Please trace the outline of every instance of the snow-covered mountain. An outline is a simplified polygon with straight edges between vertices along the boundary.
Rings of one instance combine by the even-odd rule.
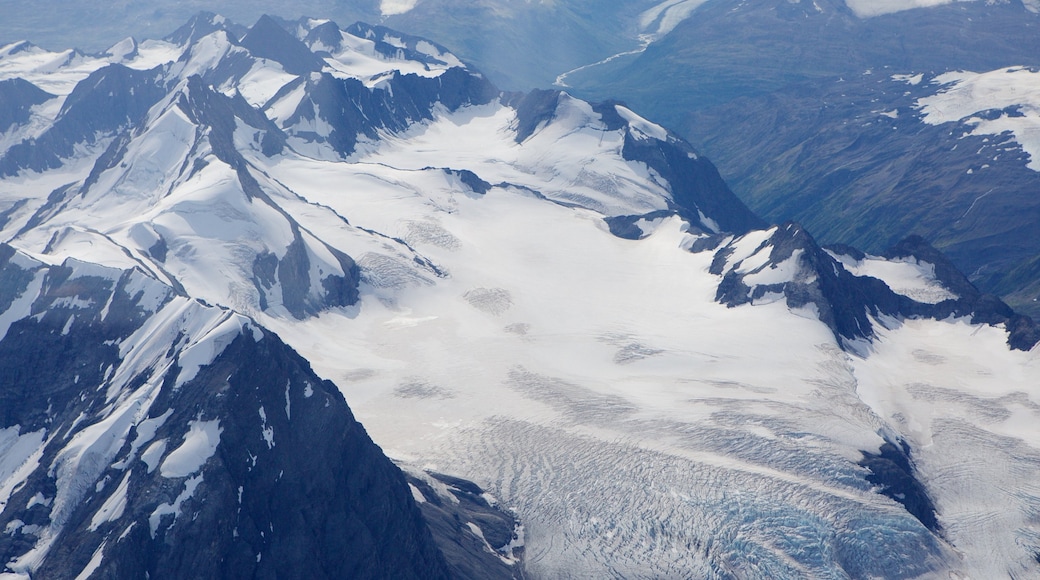
[[[139,269],[119,270],[68,259],[59,264],[42,261],[6,245],[0,247],[0,410],[0,552],[5,564],[3,578],[56,577],[243,577],[266,575],[285,577],[450,577],[454,569],[478,564],[492,576],[506,577],[478,550],[442,552],[437,545],[459,541],[449,530],[437,529],[436,543],[421,515],[403,474],[385,458],[354,419],[335,386],[317,377],[306,362],[275,336],[240,314],[183,296]],[[486,506],[474,510],[486,519],[504,516]]]
[[[621,98],[684,135],[715,162],[740,198],[769,220],[799,220],[825,243],[850,243],[878,253],[910,234],[922,235],[944,251],[982,289],[1035,316],[1040,314],[1040,240],[1034,235],[1040,214],[1035,194],[1039,177],[1030,163],[1029,113],[1035,100],[1031,68],[1040,65],[1039,17],[1035,4],[1015,2],[899,2],[785,1],[752,3],[718,0],[706,4],[643,52],[569,74],[564,81],[583,98]],[[988,120],[977,128],[972,118]]]
[[[263,17],[248,29],[205,14],[164,40],[121,43],[101,56],[50,52],[20,42],[1,48],[0,235],[10,246],[0,319],[11,323],[0,345],[21,355],[2,362],[30,375],[35,363],[18,358],[52,350],[20,346],[18,328],[39,328],[45,344],[91,344],[94,357],[78,381],[53,363],[67,412],[20,374],[3,373],[0,395],[18,401],[18,416],[5,416],[0,488],[13,490],[3,508],[5,563],[10,574],[46,573],[55,549],[75,554],[77,568],[100,576],[125,553],[153,553],[164,566],[194,527],[186,515],[215,510],[232,522],[249,498],[271,498],[250,515],[250,532],[285,552],[247,554],[232,524],[212,527],[196,540],[265,574],[306,575],[301,555],[323,542],[354,541],[345,524],[313,528],[305,547],[281,541],[299,529],[267,517],[307,493],[313,473],[294,462],[341,470],[308,444],[355,445],[327,432],[354,426],[334,384],[376,442],[409,473],[408,485],[375,455],[371,462],[397,484],[357,484],[368,493],[389,492],[409,523],[379,529],[422,535],[420,512],[450,574],[550,577],[930,577],[1036,573],[1040,394],[1040,330],[995,297],[980,293],[944,256],[920,238],[908,238],[880,256],[841,246],[823,248],[797,223],[769,226],[735,198],[712,164],[681,138],[618,102],[588,103],[558,90],[505,94],[438,44],[376,26]],[[88,268],[156,290],[91,293],[71,275],[57,294],[47,276]],[[100,333],[125,296],[134,296],[120,332]],[[397,549],[397,539],[355,544],[350,553]],[[342,499],[334,472],[313,493]],[[249,475],[272,453],[285,455],[253,481]]]

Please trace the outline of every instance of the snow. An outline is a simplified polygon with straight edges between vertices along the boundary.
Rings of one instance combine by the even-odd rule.
[[[204,335],[190,343],[182,352],[178,362],[181,367],[174,389],[194,379],[201,368],[212,363],[224,350],[228,346],[243,333],[245,318],[238,315],[229,314],[216,325],[206,331]]]
[[[267,425],[267,420],[266,411],[262,405],[259,409],[259,415],[262,421],[261,428],[261,434],[269,449],[273,449],[275,444],[274,439],[274,428]]]
[[[953,122],[961,122],[974,127],[971,134],[976,136],[999,135],[1008,132],[1030,157],[1028,168],[1040,172],[1040,72],[1020,67],[1011,67],[983,73],[965,72],[951,72],[937,76],[933,82],[940,86],[940,90],[934,95],[919,99],[916,104],[923,114],[922,120],[926,123],[936,125]],[[1006,109],[1017,106],[1018,112],[1014,117],[1003,111],[997,119],[989,120],[975,116],[985,111]]]
[[[0,430],[0,512],[5,508],[11,495],[37,467],[42,454],[46,433],[45,429],[29,433],[22,433],[19,424]]]
[[[107,54],[99,56],[86,55],[73,50],[50,52],[36,46],[11,54],[11,50],[19,43],[9,44],[0,49],[0,80],[12,78],[23,78],[47,92],[64,97],[71,93],[76,84],[97,70],[112,63],[119,63],[138,70],[148,70],[160,65],[173,62],[180,57],[180,48],[165,41],[150,40],[137,45],[137,54],[132,53],[134,40],[128,38],[113,46]]]
[[[189,430],[185,435],[182,444],[167,455],[160,468],[160,474],[167,478],[181,478],[197,473],[216,451],[220,441],[220,435],[223,431],[219,424],[219,420],[214,419],[209,421],[196,420],[189,422]]]
[[[234,53],[247,53],[245,49],[237,46],[230,40],[224,30],[218,30],[200,39],[188,49],[187,58],[182,57],[174,66],[170,73],[178,78],[186,79],[193,75],[202,75],[213,69],[227,56]]]
[[[908,74],[900,74],[892,75],[892,79],[896,81],[901,81],[906,83],[912,86],[916,86],[920,84],[923,80],[924,74],[922,73],[912,75]]]
[[[117,487],[94,515],[88,528],[89,531],[95,531],[104,523],[118,520],[122,516],[126,506],[129,483],[132,472],[128,471]]]
[[[103,541],[95,551],[85,567],[75,578],[75,580],[88,580],[93,573],[99,568],[103,560],[103,552],[108,542]]]
[[[32,305],[35,301],[41,291],[46,274],[42,269],[34,274],[34,276],[27,289],[19,296],[15,298],[7,309],[0,313],[0,341],[6,336],[11,324],[28,316]]]
[[[34,570],[41,562],[56,541],[85,496],[95,489],[101,475],[124,444],[129,427],[141,420],[158,394],[158,388],[146,386],[120,400],[117,405],[106,408],[100,419],[77,431],[58,453],[51,466],[55,479],[56,492],[48,524],[37,534],[38,539],[34,547],[10,563],[7,567],[19,572]]]
[[[302,83],[296,88],[289,93],[276,101],[267,101],[265,113],[273,122],[280,126],[284,126],[285,122],[292,117],[307,94],[307,88],[306,84]]]
[[[181,507],[183,503],[192,497],[196,490],[203,480],[203,475],[199,474],[184,481],[185,489],[175,499],[173,503],[165,503],[161,504],[150,514],[149,519],[150,535],[154,539],[161,523],[165,516],[170,515],[174,516],[174,522],[180,514]]]
[[[870,276],[884,281],[895,293],[903,295],[922,303],[935,304],[950,299],[958,299],[957,295],[946,289],[935,276],[935,266],[931,263],[919,261],[912,257],[896,260],[889,260],[869,255],[862,260],[857,261],[848,256],[832,254],[832,257],[840,261],[849,272],[857,276]]]
[[[800,270],[799,264],[804,251],[800,249],[794,251],[789,258],[778,264],[772,264],[767,268],[762,268],[744,277],[745,284],[752,285],[772,285],[781,284],[792,281]]]
[[[589,105],[563,94],[553,119],[518,145],[515,111],[498,103],[435,113],[433,120],[364,143],[345,161],[317,142],[267,159],[255,150],[256,131],[239,123],[235,143],[267,198],[246,196],[235,170],[217,159],[170,97],[155,106],[118,167],[17,243],[41,252],[53,238],[50,259],[72,256],[140,270],[126,286],[153,315],[119,346],[120,362],[107,370],[106,408],[85,414],[53,467],[57,480],[53,522],[14,570],[32,571],[87,493],[112,490],[90,522],[97,530],[123,512],[135,456],[184,489],[148,516],[153,538],[196,492],[223,433],[218,419],[189,421],[182,441],[166,433],[172,409],[151,409],[162,384],[183,386],[249,327],[253,339],[263,336],[249,318],[162,291],[158,280],[179,280],[187,294],[254,316],[307,358],[318,373],[334,381],[375,441],[393,457],[474,480],[520,516],[532,576],[708,577],[713,573],[763,577],[835,577],[852,556],[868,576],[886,577],[894,569],[993,577],[990,553],[1020,568],[1032,555],[1030,514],[1037,513],[1037,380],[1037,354],[1010,353],[1003,330],[956,321],[885,321],[877,343],[844,353],[813,309],[790,310],[779,295],[732,309],[714,301],[721,277],[709,273],[715,253],[686,251],[697,238],[678,217],[642,221],[643,240],[612,237],[602,218],[667,209],[671,193],[645,165],[621,159],[626,131],[650,139],[668,139],[668,131],[619,106],[628,128],[610,132]],[[299,238],[311,265],[306,278],[317,294],[324,276],[342,273],[330,247],[354,256],[361,271],[361,302],[300,320],[288,316],[277,284],[265,294],[270,306],[261,312],[251,264],[264,251],[278,258]],[[938,541],[898,504],[874,491],[856,462],[882,445],[882,434],[906,437],[950,532],[950,546]],[[726,262],[755,284],[779,284],[797,275],[799,252],[774,267],[770,261],[774,228],[723,241],[733,249]],[[3,200],[31,199],[4,232],[16,232],[56,187],[85,178],[92,152],[74,168],[5,180]],[[920,300],[942,300],[931,265],[867,258],[848,267],[887,280],[895,290]],[[272,104],[270,96],[290,79],[271,64],[258,60],[236,89],[281,123],[303,99],[303,85]],[[326,61],[339,75],[365,77],[401,68],[435,75],[436,69],[377,56],[370,40],[343,35],[345,50]],[[46,434],[0,430],[0,491],[9,491],[34,469]],[[204,39],[170,74],[211,70],[234,46],[221,32]],[[696,3],[671,0],[644,14],[658,28]],[[443,169],[469,170],[494,187],[481,196]],[[23,318],[42,286],[35,282],[0,321]],[[260,407],[259,436],[273,448],[275,417]],[[124,470],[119,485],[98,485],[108,467]],[[161,238],[170,246],[162,263],[146,252]],[[290,383],[286,385],[285,415],[291,417]],[[199,159],[209,164],[187,177]]]
[[[629,109],[621,105],[615,105],[615,109],[624,120],[629,123],[630,127],[636,131],[646,136],[662,141],[667,141],[668,137],[668,132],[664,128],[649,121],[641,117]]]
[[[1035,388],[1040,371],[1040,351],[1025,353],[1002,347],[1003,332],[996,328],[971,325],[964,319],[940,323],[909,320],[895,330],[883,330],[870,359],[854,361],[860,396],[877,414],[898,428],[916,450],[914,459],[935,501],[948,539],[963,553],[967,577],[986,578],[1034,574],[1035,566],[1030,550],[1035,551],[1038,540],[1032,515],[1040,506],[1040,430],[1040,401]]]
[[[137,41],[131,37],[127,37],[114,45],[107,50],[106,53],[117,62],[122,61],[133,55],[137,48]]]
[[[623,131],[607,131],[587,103],[563,96],[553,123],[536,132],[521,146],[513,142],[515,110],[496,104],[465,108],[454,113],[442,113],[431,123],[418,124],[404,134],[383,136],[367,150],[361,148],[352,160],[373,165],[369,174],[377,175],[389,173],[380,166],[415,171],[431,167],[467,168],[489,184],[506,183],[528,188],[555,201],[583,206],[607,215],[636,215],[666,208],[671,194],[650,179],[649,171],[644,164],[623,160],[620,154],[624,142]]]
[[[561,146],[551,171],[518,162],[525,149],[509,141],[509,113],[491,106],[443,116],[404,135],[387,135],[345,163],[287,157],[269,162],[265,170],[310,203],[328,207],[357,226],[407,240],[417,253],[451,274],[446,278],[426,276],[427,283],[386,284],[365,289],[360,309],[332,310],[302,322],[262,315],[262,319],[338,385],[373,438],[393,457],[420,460],[442,471],[466,474],[491,489],[528,522],[528,553],[540,554],[531,570],[545,574],[612,569],[638,574],[687,571],[732,557],[744,561],[748,545],[770,545],[763,521],[749,514],[776,509],[778,518],[825,518],[798,533],[847,534],[834,514],[865,512],[875,531],[898,529],[916,542],[926,539],[901,507],[866,488],[855,463],[861,450],[877,450],[885,423],[857,398],[855,369],[813,312],[790,311],[783,302],[729,309],[713,302],[718,280],[707,273],[713,253],[685,253],[692,237],[675,217],[659,222],[642,241],[619,240],[604,230],[597,204],[584,209],[551,204],[515,187],[496,187],[480,198],[448,187],[438,166],[467,167],[487,181],[520,183],[551,198],[554,180],[584,183],[580,177],[562,178],[573,166]],[[753,273],[769,262],[771,228],[734,240],[729,264],[767,284],[790,278],[799,258]],[[580,106],[561,114],[560,127],[544,127],[531,140],[547,139],[554,129],[581,137]],[[346,239],[314,211],[303,222],[323,239]],[[678,547],[706,542],[712,536],[716,546],[703,558]],[[736,538],[723,511],[750,515]],[[923,284],[925,272],[900,263],[894,271]],[[647,483],[676,493],[663,497],[645,490]],[[657,535],[654,544],[644,545],[651,524]],[[639,188],[620,190],[639,199]],[[566,500],[550,491],[568,489]]]
[[[236,85],[236,89],[250,105],[260,109],[280,90],[289,83],[297,79],[297,76],[287,73],[276,63],[260,59],[253,66]]]
[[[935,7],[950,4],[955,2],[976,1],[980,0],[845,0],[848,7],[860,18],[867,18],[919,8]],[[1032,12],[1040,11],[1040,3],[1036,0],[1023,0],[1023,4]],[[995,0],[985,0],[989,3],[994,3]]]
[[[417,504],[428,503],[425,497],[419,489],[412,484],[410,482],[408,485],[410,489],[413,499]]]
[[[148,473],[152,473],[158,465],[160,460],[165,452],[167,447],[167,439],[161,439],[148,447],[141,455],[141,460],[146,464]]]
[[[681,251],[686,235],[679,220],[666,221],[646,239],[635,243],[608,235],[592,212],[560,207],[512,190],[495,188],[481,199],[458,195],[450,210],[438,211],[438,223],[459,241],[452,249],[428,243],[417,248],[438,262],[450,264],[452,276],[434,285],[400,289],[396,306],[366,300],[352,321],[333,311],[300,325],[278,320],[264,320],[313,362],[318,371],[338,383],[373,437],[393,456],[416,456],[498,486],[512,477],[499,469],[514,462],[569,461],[563,457],[596,441],[633,441],[691,467],[708,463],[721,474],[739,465],[737,471],[775,480],[782,473],[715,455],[687,451],[646,434],[647,424],[674,425],[677,433],[718,416],[712,405],[698,402],[726,395],[765,412],[776,398],[804,406],[803,374],[816,364],[803,358],[806,351],[841,361],[839,351],[817,351],[817,345],[833,343],[825,328],[815,320],[787,315],[783,305],[731,310],[714,302],[714,279],[706,274],[712,256]],[[541,488],[567,489],[590,498],[574,517],[602,517],[635,534],[634,522],[660,513],[661,505],[618,503],[580,482],[547,474],[548,480],[524,477],[516,488],[495,489],[506,505],[519,504],[521,517],[534,522],[529,548],[539,551],[551,535],[577,550],[587,545],[592,557],[615,563],[629,557],[645,566],[687,540],[705,516],[685,502],[667,504],[691,518],[691,529],[679,525],[659,548],[637,556],[633,545],[610,557],[603,551],[618,549],[601,535],[555,526],[553,513],[571,513]],[[406,197],[380,207],[366,205],[361,187],[350,201],[353,221],[363,226],[389,215],[395,220],[415,219],[428,211],[422,198]],[[848,449],[875,448],[879,443],[872,429],[854,430],[822,400],[812,430],[840,433]],[[465,294],[479,288],[501,288],[511,296],[511,307],[494,313],[471,307]],[[630,482],[640,477],[613,471],[618,449],[606,442],[582,471]],[[394,392],[417,375],[452,394],[453,398],[399,398]],[[541,570],[569,570],[561,552],[548,553]],[[844,501],[871,502],[870,496],[827,484]],[[516,426],[550,438],[542,442],[507,432]],[[627,365],[615,362],[620,353],[649,353]],[[502,330],[516,322],[530,325],[523,337]],[[752,365],[731,353],[746,351],[765,358]],[[807,486],[813,478],[784,476],[784,481]],[[562,425],[571,433],[561,440],[551,436]],[[672,273],[666,282],[652,272]],[[605,335],[620,335],[623,339],[600,340]],[[630,488],[627,497],[644,497]],[[624,465],[633,458],[622,450]]]
[[[169,409],[160,416],[143,420],[136,425],[136,437],[132,443],[130,452],[125,460],[112,465],[118,469],[125,469],[135,459],[140,448],[152,441],[158,430],[172,414],[173,410]],[[165,442],[160,446],[151,446],[142,457],[148,467],[148,473],[152,472],[157,464],[157,460],[165,451]]]
[[[420,41],[416,45],[417,51],[437,59],[442,64],[434,63],[429,64],[405,59],[402,55],[388,56],[377,51],[373,39],[359,37],[345,32],[341,32],[341,50],[325,59],[328,68],[325,70],[337,78],[352,78],[360,80],[370,87],[376,86],[383,76],[396,70],[401,74],[413,74],[430,78],[438,76],[448,69],[454,67],[464,67],[463,63],[451,53],[442,52],[429,42]],[[401,49],[407,47],[400,39],[387,37],[382,41],[393,44],[395,40]]]
[[[639,17],[639,27],[645,33],[650,33],[656,38],[662,37],[670,32],[680,23],[688,18],[698,8],[708,0],[667,0],[643,12]]]
[[[49,506],[52,500],[45,497],[42,492],[37,492],[29,501],[26,506],[27,510],[32,508],[33,506],[38,505]]]

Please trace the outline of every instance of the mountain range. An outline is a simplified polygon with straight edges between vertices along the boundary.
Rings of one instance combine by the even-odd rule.
[[[980,288],[999,295],[1021,311],[1040,315],[1040,244],[1034,231],[1040,222],[1035,139],[1031,136],[1040,89],[1032,70],[1040,64],[1040,20],[1035,3],[958,1],[888,13],[868,8],[886,4],[809,1],[745,3],[717,0],[705,3],[670,32],[639,53],[567,75],[566,82],[576,94],[588,98],[619,98],[676,130],[716,162],[740,198],[769,220],[799,220],[827,243],[849,243],[877,253],[909,235],[920,235],[945,252]]]
[[[6,578],[208,574],[214,577],[923,577],[1029,575],[1037,573],[1040,439],[1036,430],[1040,328],[992,294],[985,293],[923,237],[905,237],[879,252],[819,243],[799,222],[771,224],[751,211],[689,141],[615,100],[589,102],[558,90],[503,91],[440,44],[376,25],[262,17],[249,27],[202,13],[162,40],[124,40],[101,53],[53,52],[21,41],[0,48],[0,326],[0,553]]]

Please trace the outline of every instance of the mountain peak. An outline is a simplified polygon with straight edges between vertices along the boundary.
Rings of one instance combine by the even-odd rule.
[[[215,13],[202,11],[196,14],[186,23],[168,36],[163,39],[180,46],[186,46],[194,43],[201,38],[219,30],[228,31],[234,39],[239,39],[244,32],[243,28],[231,22],[224,17]]]
[[[322,70],[324,62],[307,48],[305,44],[296,38],[286,30],[271,17],[265,14],[259,18],[240,41],[240,45],[247,49],[256,57],[269,59],[281,64],[287,72],[294,74],[301,75]]]

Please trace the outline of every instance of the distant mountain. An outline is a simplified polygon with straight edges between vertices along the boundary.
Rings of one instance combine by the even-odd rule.
[[[746,4],[718,0],[702,5],[694,15],[639,55],[569,75],[566,82],[581,96],[620,98],[677,129],[716,162],[745,202],[770,220],[799,220],[827,243],[849,243],[877,253],[910,234],[922,235],[940,248],[984,291],[996,293],[1027,313],[1040,314],[1040,242],[1033,233],[1040,222],[1040,206],[1033,195],[1039,178],[1029,163],[1032,138],[1028,137],[1037,83],[1024,72],[1002,76],[1004,67],[1038,65],[1040,20],[1035,6],[1012,2],[958,2],[864,18],[841,2],[785,2]],[[985,78],[993,88],[997,79],[1009,79],[1004,96],[992,100],[982,85],[968,83],[959,91],[943,73],[960,70],[991,74]],[[963,94],[973,86],[980,88],[970,109],[942,122],[938,94]],[[995,119],[1002,115],[1020,118],[1021,130],[999,121],[977,130],[974,118]]]
[[[332,6],[325,2],[306,0],[289,4],[267,0],[245,2],[241,0],[189,1],[156,6],[123,2],[87,10],[69,0],[48,0],[42,5],[11,5],[5,12],[5,19],[0,24],[0,44],[26,38],[52,49],[74,46],[89,53],[102,52],[122,37],[158,38],[200,11],[216,12],[239,22],[255,22],[263,13],[296,20],[301,15],[331,18],[345,25],[358,21],[384,25],[406,33],[437,39],[484,72],[500,87],[517,90],[549,87],[559,73],[639,46],[638,36],[647,29],[639,23],[647,11],[661,12],[661,0],[620,1],[562,0],[537,2],[433,0],[357,0]],[[663,5],[676,4],[670,0]]]
[[[770,225],[740,202],[711,163],[680,136],[614,99],[591,103],[555,89],[505,93],[443,45],[378,25],[263,16],[247,29],[215,14],[201,14],[164,39],[120,42],[102,53],[52,52],[20,41],[0,48],[0,82],[11,89],[0,118],[12,120],[0,137],[0,229],[7,263],[0,279],[0,397],[0,484],[4,573],[21,578],[72,569],[86,578],[145,571],[201,569],[200,558],[224,566],[213,575],[429,577],[918,577],[1035,574],[1040,543],[1031,531],[1040,502],[1034,483],[1040,475],[1037,325],[973,283],[924,238],[910,236],[882,252],[821,244],[797,222]],[[364,433],[401,467],[391,465]]]

